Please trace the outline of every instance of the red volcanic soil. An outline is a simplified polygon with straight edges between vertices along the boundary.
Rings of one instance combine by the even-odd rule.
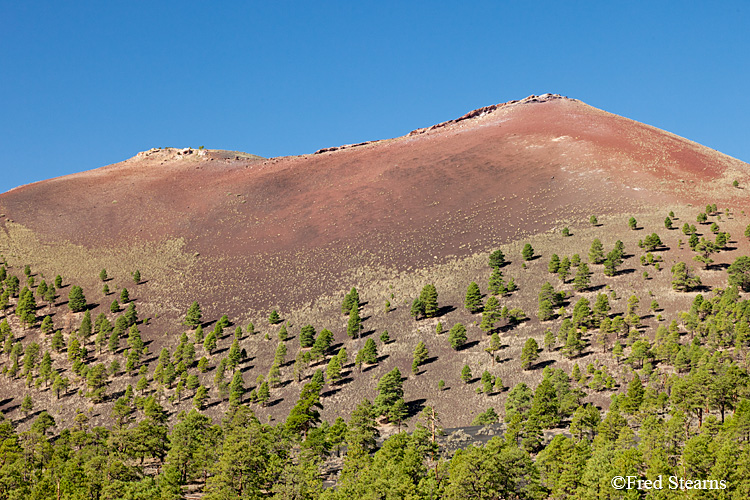
[[[736,177],[745,185],[750,179],[746,164],[690,141],[567,98],[549,94],[477,110],[457,120],[415,131],[406,137],[326,150],[303,156],[268,159],[218,151],[152,150],[115,165],[21,187],[0,195],[0,209],[9,218],[29,228],[46,241],[68,241],[90,247],[123,246],[135,242],[184,236],[188,249],[206,259],[221,258],[226,277],[243,276],[246,283],[263,284],[251,294],[256,306],[279,303],[279,296],[291,301],[306,300],[331,286],[348,288],[348,284],[335,281],[346,269],[371,263],[403,268],[484,249],[488,246],[586,219],[590,214],[623,213],[649,204],[724,202],[740,190],[726,189]],[[298,261],[297,274],[292,288],[287,277]]]

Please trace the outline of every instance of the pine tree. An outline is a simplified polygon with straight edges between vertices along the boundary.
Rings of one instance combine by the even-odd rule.
[[[419,298],[415,298],[412,304],[410,312],[413,317],[417,320],[419,320],[420,316],[424,316],[424,306],[422,302],[421,302]]]
[[[202,313],[199,305],[197,301],[194,301],[190,306],[187,311],[185,318],[183,322],[187,327],[194,328],[200,326],[202,322]]]
[[[495,327],[495,323],[500,320],[500,305],[498,300],[495,296],[490,296],[482,312],[482,320],[480,326],[481,329],[487,333],[490,333]]]
[[[507,291],[502,272],[498,268],[494,268],[488,282],[488,288],[490,292],[495,295],[504,295]]]
[[[23,413],[27,417],[32,410],[34,405],[33,406],[33,401],[30,395],[27,394],[24,398],[21,404],[20,408]]]
[[[672,219],[668,216],[667,218],[666,216],[664,223],[665,227],[669,230],[673,229],[673,223]]]
[[[422,290],[419,299],[423,308],[423,313],[426,318],[436,317],[439,309],[438,302],[438,294],[436,288],[433,284],[426,284]]]
[[[228,367],[235,371],[240,362],[241,358],[241,352],[238,341],[235,338],[227,355]],[[279,346],[284,346],[283,342]]]
[[[417,345],[414,352],[413,357],[412,370],[415,374],[418,372],[419,368],[429,357],[429,352],[426,346],[422,340]]]
[[[591,224],[595,226],[598,225],[598,220],[596,216],[595,215],[591,215],[589,220]]]
[[[594,264],[599,264],[603,263],[605,258],[603,246],[600,240],[597,238],[593,240],[589,253],[589,261]]]
[[[573,281],[575,289],[580,292],[586,290],[590,285],[590,281],[591,273],[586,263],[581,263],[578,268],[576,275]]]
[[[489,259],[489,266],[494,269],[498,269],[506,264],[504,253],[499,249],[497,249],[490,254]]]
[[[361,351],[361,361],[366,364],[373,364],[377,363],[378,354],[377,347],[373,339],[368,338],[365,343]]]
[[[628,222],[628,225],[631,230],[635,230],[637,227],[637,222],[635,218],[631,216]]]
[[[78,312],[82,311],[86,308],[87,304],[82,288],[78,286],[73,286],[70,292],[68,297],[69,301],[68,303],[69,307],[72,312]]]
[[[102,269],[99,274],[99,277],[102,282],[103,282],[107,281],[108,277],[106,269]]]
[[[526,243],[523,248],[522,252],[522,256],[524,261],[529,261],[533,259],[534,254],[534,250],[530,243]]]
[[[230,403],[230,407],[236,407],[242,402],[242,398],[244,394],[245,390],[244,382],[241,371],[236,371],[234,375],[230,384],[230,394],[229,399]]]
[[[347,325],[347,335],[351,338],[360,337],[361,332],[362,328],[362,324],[360,316],[358,307],[353,306],[350,312],[349,319]]]
[[[473,378],[471,370],[469,366],[468,365],[464,365],[461,372],[461,380],[465,383],[469,383],[472,379]]]
[[[399,399],[403,399],[404,394],[403,389],[402,375],[398,368],[395,368],[381,377],[377,387],[378,393],[373,404],[373,409],[376,416],[389,416],[394,406]]]
[[[136,269],[133,273],[132,276],[133,280],[135,284],[139,284],[141,281],[141,275],[140,271]]]
[[[466,329],[464,325],[460,323],[456,323],[449,331],[449,340],[451,345],[454,350],[457,350],[467,342],[467,336]]]
[[[342,314],[349,314],[353,306],[360,307],[359,296],[357,290],[353,287],[348,294],[346,294],[344,299],[342,303]]]
[[[342,367],[338,357],[333,355],[329,361],[326,370],[326,377],[329,384],[334,385],[340,380],[342,376],[341,373]]]
[[[524,370],[528,370],[539,357],[538,350],[539,352],[539,347],[535,339],[529,338],[525,343],[522,351],[521,358],[521,365]]]
[[[217,345],[217,337],[215,331],[211,331],[206,337],[203,344],[204,350],[210,355],[212,351],[216,349]]]
[[[568,276],[569,276],[570,272],[571,265],[570,261],[568,257],[564,257],[559,266],[557,273],[562,282],[565,283]]]
[[[551,274],[557,273],[560,265],[560,260],[558,255],[556,254],[552,254],[550,261],[548,265],[548,269],[549,273],[553,273]]]
[[[482,302],[481,293],[479,288],[476,282],[471,282],[467,289],[465,300],[465,307],[473,314],[481,311],[482,307]]]
[[[277,310],[274,309],[270,314],[269,317],[269,324],[273,325],[281,322],[281,319],[279,314]]]

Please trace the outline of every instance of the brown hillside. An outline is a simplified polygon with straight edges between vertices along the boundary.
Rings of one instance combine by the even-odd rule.
[[[476,378],[487,368],[510,388],[521,380],[536,385],[542,370],[522,371],[518,362],[523,341],[532,336],[542,344],[546,328],[556,331],[560,323],[536,320],[537,294],[544,281],[593,301],[608,286],[621,298],[639,293],[644,311],[655,296],[666,320],[677,317],[695,295],[673,293],[669,269],[676,260],[691,262],[692,252],[678,241],[687,237],[678,229],[711,202],[720,208],[711,218],[734,236],[731,247],[715,257],[718,265],[698,271],[707,286],[726,286],[726,275],[720,270],[749,247],[741,236],[750,219],[743,213],[745,186],[750,185],[750,165],[658,129],[595,109],[581,102],[549,94],[477,110],[459,118],[399,138],[323,150],[315,154],[269,159],[225,151],[154,149],[115,165],[17,188],[0,195],[0,251],[24,285],[23,266],[30,263],[37,284],[61,273],[65,283],[54,306],[39,301],[38,319],[50,314],[67,339],[80,324],[83,313],[71,314],[65,304],[71,285],[83,285],[94,317],[102,312],[115,322],[109,306],[126,286],[138,307],[141,332],[150,353],[145,362],[151,375],[162,346],[174,352],[187,306],[196,299],[202,305],[207,332],[225,312],[233,322],[210,357],[198,344],[196,358],[208,355],[212,368],[199,376],[210,391],[210,407],[216,417],[227,408],[213,381],[215,366],[228,352],[235,326],[254,322],[258,333],[241,339],[249,357],[241,367],[248,390],[271,367],[280,326],[268,326],[270,308],[278,308],[290,329],[289,350],[271,406],[256,409],[261,416],[284,417],[299,395],[300,384],[292,380],[292,364],[298,351],[300,327],[308,323],[333,331],[335,348],[346,347],[350,362],[344,370],[344,383],[324,390],[324,419],[346,416],[363,397],[374,398],[378,378],[397,365],[405,376],[411,373],[412,352],[418,341],[425,341],[433,358],[419,375],[408,375],[404,397],[414,410],[426,402],[437,406],[447,426],[466,425],[490,404],[501,410],[504,393],[488,397],[475,392],[477,381],[466,385],[457,377],[464,364],[470,365]],[[479,318],[463,308],[463,295],[472,280],[487,292],[487,251],[501,246],[512,263],[502,270],[520,289],[501,300],[504,306],[523,309],[530,320],[503,329],[501,361],[494,363],[484,350],[489,338],[478,328]],[[591,290],[579,293],[546,272],[551,253],[586,258],[592,238],[600,238],[608,251],[621,238],[628,254],[621,274],[607,278],[596,265]],[[107,401],[94,405],[74,391],[86,385],[71,374],[66,353],[54,353],[55,366],[74,381],[73,391],[59,404],[46,386],[38,392],[38,407],[54,408],[55,417],[72,418],[75,409],[89,407],[95,425],[108,425],[114,397],[139,380],[135,373],[111,377]],[[434,283],[439,293],[440,317],[415,322],[408,313],[411,302],[425,283]],[[347,317],[340,313],[342,296],[354,285],[362,298],[363,339],[346,337]],[[660,269],[639,265],[638,241],[655,230],[665,240]],[[351,363],[367,337],[377,339],[386,328],[392,343],[378,344],[380,362],[359,372]],[[540,362],[570,371],[573,363],[607,365],[607,357],[589,349],[579,360],[563,359],[557,351],[543,353]],[[459,320],[467,326],[470,343],[461,351],[452,350],[445,336],[434,333],[438,320],[448,329]],[[50,337],[21,326],[10,307],[7,311],[16,336],[25,346],[33,341],[50,350]],[[0,410],[13,413],[26,390],[22,378],[10,380]],[[522,264],[519,250],[529,241],[541,257]],[[91,353],[88,363],[109,363],[123,352]],[[190,396],[169,407],[172,415],[191,406]],[[105,296],[98,275],[106,267],[111,293]],[[668,232],[663,221],[670,209],[676,211],[675,228]],[[135,285],[129,273],[139,268],[144,281]],[[606,406],[608,394],[596,393],[591,400]],[[632,232],[625,222],[633,214],[640,227]],[[614,366],[611,373],[622,383],[627,373]],[[615,312],[623,311],[625,300],[612,298]],[[653,330],[658,319],[646,314],[644,324]],[[568,225],[574,237],[564,238],[559,231]],[[593,228],[588,221],[594,213],[602,224]],[[444,379],[449,390],[437,391],[438,379]],[[709,235],[708,226],[699,225],[700,235]],[[173,397],[173,387],[161,393]]]
[[[733,179],[748,180],[747,164],[652,127],[595,109],[581,102],[550,94],[477,110],[460,119],[413,132],[405,137],[330,150],[316,154],[265,160],[247,155],[172,149],[147,151],[123,162],[98,169],[17,188],[0,196],[0,210],[11,220],[26,227],[47,243],[69,242],[89,248],[123,248],[129,245],[183,238],[185,255],[200,254],[194,276],[183,284],[192,291],[219,276],[235,295],[259,307],[304,300],[349,285],[338,280],[349,268],[373,263],[397,269],[434,262],[449,255],[463,255],[528,234],[587,219],[589,215],[631,211],[645,203],[725,202],[740,191],[727,189]]]

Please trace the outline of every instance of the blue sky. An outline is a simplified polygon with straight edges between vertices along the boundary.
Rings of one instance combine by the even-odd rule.
[[[3,102],[0,117],[0,192],[30,182],[115,163],[148,148],[165,146],[233,149],[266,156],[295,155],[341,144],[399,136],[411,130],[456,117],[477,107],[547,92],[560,93],[614,113],[659,127],[750,162],[750,91],[750,3],[746,2],[326,2],[140,2],[16,2],[0,0],[0,94]]]

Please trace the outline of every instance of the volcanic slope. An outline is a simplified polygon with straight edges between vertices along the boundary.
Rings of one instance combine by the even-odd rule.
[[[325,393],[325,419],[348,414],[362,397],[374,398],[377,379],[395,365],[407,374],[417,340],[426,338],[432,357],[425,375],[410,378],[405,385],[409,404],[435,403],[451,425],[466,425],[483,400],[457,378],[464,363],[475,370],[492,369],[510,387],[521,380],[538,381],[540,373],[519,372],[520,343],[528,336],[544,337],[545,325],[535,320],[507,329],[503,341],[507,348],[497,365],[484,351],[486,336],[478,328],[478,317],[463,310],[463,294],[472,280],[486,290],[488,251],[501,246],[512,263],[502,271],[521,286],[502,304],[534,314],[538,289],[547,279],[546,262],[552,252],[585,257],[592,238],[600,237],[608,249],[620,238],[632,253],[644,231],[630,231],[625,223],[632,214],[648,232],[664,230],[664,216],[674,209],[677,225],[694,220],[699,206],[711,202],[732,210],[733,216],[720,224],[738,238],[747,221],[734,212],[741,207],[743,187],[750,183],[750,168],[746,164],[679,137],[560,96],[549,94],[476,110],[456,120],[415,131],[405,137],[324,150],[315,154],[271,159],[224,151],[154,149],[115,165],[17,188],[0,195],[0,248],[15,276],[29,263],[36,283],[61,273],[65,283],[54,306],[41,305],[36,316],[50,315],[69,343],[83,313],[68,313],[64,300],[71,285],[83,285],[95,316],[103,312],[116,322],[109,305],[127,287],[143,322],[138,326],[151,354],[143,360],[151,374],[162,346],[174,352],[185,312],[194,299],[202,305],[207,331],[223,313],[243,328],[252,320],[259,334],[241,340],[249,358],[242,367],[247,385],[271,369],[280,325],[268,326],[269,310],[276,307],[290,330],[289,356],[298,351],[300,327],[308,323],[333,331],[335,347],[346,346],[351,359],[367,338],[378,338],[386,328],[395,341],[380,346],[381,363],[358,372],[351,366],[343,382]],[[666,270],[646,282],[631,270],[609,280],[596,267],[594,290],[616,283],[619,295],[655,288],[670,317],[690,306],[684,295],[673,295]],[[258,409],[261,414],[284,417],[300,392],[288,360],[281,367],[283,384],[273,390],[275,404]],[[341,298],[354,285],[363,301],[364,337],[352,340],[346,334],[347,317],[341,314]],[[437,285],[441,317],[415,322],[409,315],[409,306],[426,282]],[[434,334],[438,320],[448,327],[460,320],[469,327],[469,343],[461,352],[453,352],[444,336]],[[211,388],[217,361],[226,354],[233,339],[228,330],[210,357],[210,371],[200,381]],[[664,237],[671,259],[690,260],[691,255],[678,244],[679,230]],[[136,374],[112,376],[113,394],[138,381]],[[543,258],[521,265],[521,247],[529,241]],[[11,316],[17,338],[28,344],[39,332],[28,332]],[[218,414],[229,404],[211,389],[211,405]],[[103,295],[100,269],[108,270],[110,294]],[[110,364],[114,357],[105,351],[89,361]],[[725,287],[718,275],[707,273],[703,282]],[[452,391],[437,391],[437,378],[445,378]],[[109,411],[101,410],[95,422],[105,424]],[[572,362],[549,358],[570,372]],[[137,268],[144,279],[135,284],[130,275]],[[568,226],[574,237],[563,239],[559,230]],[[54,366],[70,370],[63,354]],[[18,379],[14,405],[24,390]],[[596,215],[601,225],[591,227],[589,216]],[[736,248],[718,263],[726,265]],[[50,339],[40,337],[45,350]]]
[[[115,165],[17,188],[0,196],[0,209],[9,236],[8,220],[30,231],[62,260],[77,247],[58,248],[65,242],[83,246],[91,269],[104,266],[113,249],[121,256],[165,245],[179,253],[171,269],[164,269],[163,250],[155,251],[156,261],[139,264],[180,283],[171,300],[183,308],[198,292],[213,302],[257,309],[308,302],[324,294],[349,288],[352,274],[368,269],[403,270],[444,261],[446,257],[467,255],[532,234],[587,220],[590,214],[631,213],[657,202],[661,205],[729,201],[741,191],[727,189],[735,177],[744,184],[750,179],[746,164],[679,137],[560,96],[549,94],[476,110],[459,119],[412,132],[408,136],[301,156],[266,159],[235,153],[169,149],[148,151]]]

